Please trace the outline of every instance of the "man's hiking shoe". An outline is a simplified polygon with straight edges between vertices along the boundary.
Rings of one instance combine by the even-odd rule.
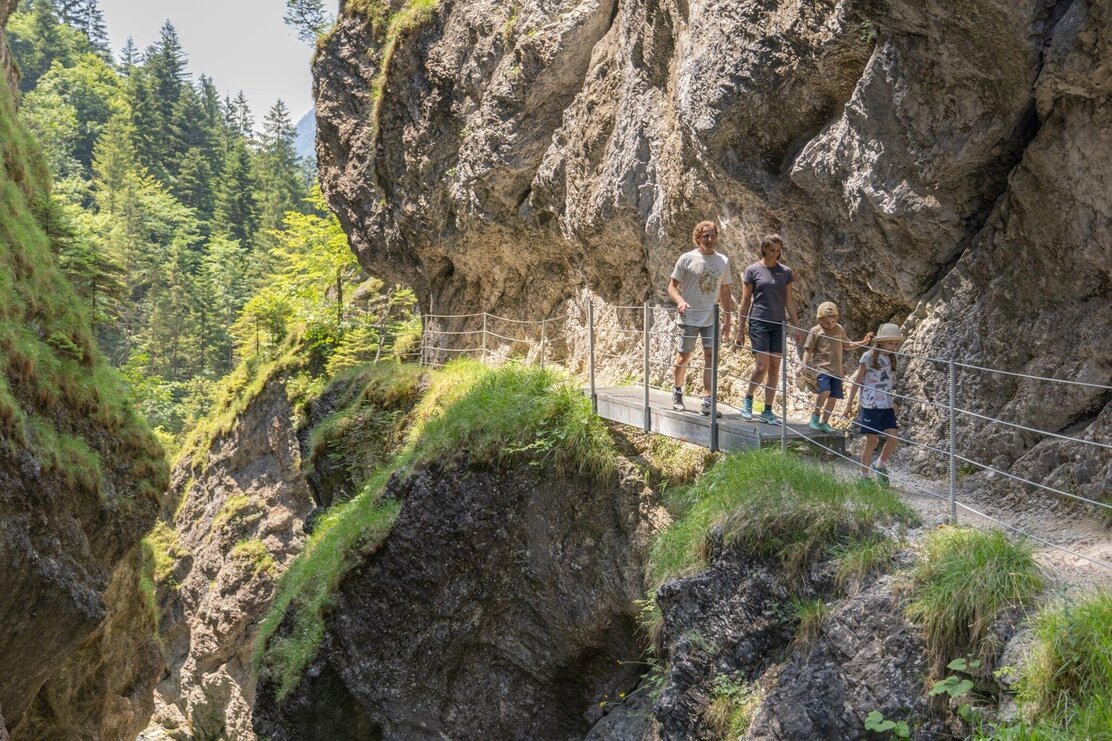
[[[686,411],[683,401],[683,395],[682,391],[673,390],[672,395],[672,410],[679,412]]]
[[[753,401],[750,397],[743,400],[743,406],[741,411],[741,415],[743,419],[748,421],[753,419]]]
[[[710,416],[711,412],[711,397],[704,397],[702,401],[702,406],[701,410],[702,414],[706,416]],[[716,410],[716,418],[722,418],[722,412]]]
[[[818,415],[812,415],[808,423],[808,428],[815,431],[823,432],[823,425],[820,424]]]
[[[819,424],[822,432],[829,434],[836,434],[838,431],[827,423],[824,422]]]
[[[759,418],[762,423],[773,425],[777,425],[781,424],[781,419],[776,416],[770,409],[766,409],[760,414]]]
[[[888,487],[890,483],[887,466],[886,468],[878,463],[874,463],[871,469],[875,472],[877,481],[881,486]]]

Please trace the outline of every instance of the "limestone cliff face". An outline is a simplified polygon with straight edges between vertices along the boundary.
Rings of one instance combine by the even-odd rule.
[[[251,662],[252,643],[258,623],[272,602],[276,580],[303,546],[305,519],[316,505],[301,469],[301,457],[293,410],[287,397],[284,373],[269,378],[235,421],[234,429],[213,439],[202,460],[185,460],[174,470],[170,498],[179,503],[162,530],[164,553],[171,563],[161,575],[158,589],[162,612],[161,633],[167,669],[155,691],[156,710],[152,732],[159,728],[173,739],[254,739],[251,727],[256,678]]]
[[[17,118],[8,49],[0,37],[0,151],[0,367],[0,607],[0,712],[12,737],[129,738],[145,723],[142,685],[152,670],[143,658],[153,633],[150,612],[138,594],[138,542],[155,518],[167,477],[161,448],[126,404],[122,385],[95,348],[82,305],[54,262],[51,240],[56,226],[50,205],[50,173]],[[0,30],[16,3],[0,0]]]
[[[559,3],[443,0],[425,23],[387,25],[348,11],[319,50],[315,65],[319,158],[324,189],[368,270],[413,285],[436,314],[486,310],[517,317],[566,316],[571,325],[583,321],[570,302],[591,295],[622,304],[661,300],[670,270],[697,219],[714,218],[722,225],[722,247],[738,268],[755,260],[758,237],[773,230],[786,237],[785,262],[795,268],[801,317],[809,317],[821,300],[836,300],[853,335],[886,321],[906,322],[910,351],[1013,371],[1107,383],[1112,379],[1111,258],[1112,4],[1105,0],[974,0],[963,5],[905,0],[585,0]],[[968,370],[962,379],[963,407],[1046,429],[1107,437],[1108,396],[1084,387],[1061,388]],[[1053,446],[1004,428],[991,432],[965,418],[959,444],[981,460],[1020,464],[1084,493],[1100,492],[1112,475],[1108,457],[1081,466]],[[944,393],[944,367],[919,361],[906,369],[913,390],[938,398]],[[909,410],[908,426],[937,442],[942,421],[929,408]]]

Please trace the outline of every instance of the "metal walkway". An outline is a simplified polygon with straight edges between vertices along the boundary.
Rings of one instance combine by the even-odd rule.
[[[700,413],[701,397],[686,397],[687,411],[679,412],[672,410],[670,393],[649,388],[647,409],[643,389],[638,387],[595,388],[593,401],[596,412],[601,418],[629,425],[715,450],[757,449],[765,445],[790,443],[794,441],[816,442],[845,454],[845,435],[841,433],[822,433],[809,429],[806,425],[789,421],[786,431],[780,426],[744,420],[738,409],[720,402],[716,406],[722,415],[713,425],[711,418]],[[587,395],[592,394],[589,388],[584,390]]]

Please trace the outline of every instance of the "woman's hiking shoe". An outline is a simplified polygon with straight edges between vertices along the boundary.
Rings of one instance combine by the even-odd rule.
[[[703,415],[710,416],[711,412],[711,397],[703,397],[701,411]],[[721,418],[723,414],[719,411],[715,410],[716,412],[716,418]]]
[[[822,426],[819,421],[819,415],[812,415],[808,424],[808,428],[820,432],[824,431]]]
[[[748,421],[753,419],[753,398],[747,398],[743,400],[743,406],[741,411],[741,415],[743,419]]]
[[[781,424],[781,421],[771,410],[767,409],[760,414],[759,418],[762,423],[773,425],[777,425]]]
[[[682,390],[674,390],[672,392],[672,410],[679,412],[686,411],[683,401],[683,394]]]
[[[838,432],[838,431],[827,423],[824,422],[819,424],[822,432],[829,434],[834,434]]]
[[[871,469],[875,472],[877,481],[881,486],[888,487],[890,484],[887,466],[883,466],[878,463],[874,463]]]

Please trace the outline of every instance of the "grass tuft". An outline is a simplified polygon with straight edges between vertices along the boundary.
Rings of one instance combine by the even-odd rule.
[[[387,468],[370,481],[361,493],[348,502],[335,507],[321,519],[305,547],[280,579],[276,598],[258,632],[253,657],[256,669],[276,683],[279,701],[297,686],[302,674],[314,657],[324,635],[324,618],[342,578],[352,566],[379,546],[388,534],[400,510],[400,502],[380,498],[390,472]],[[279,636],[274,635],[288,612],[292,622],[290,629]]]
[[[272,575],[276,572],[276,563],[263,542],[257,538],[237,542],[233,548],[231,554],[233,559],[250,563],[253,569],[253,574],[258,575],[264,573]]]
[[[930,533],[926,539],[920,563],[913,572],[911,600],[907,608],[907,617],[923,628],[933,671],[937,674],[954,656],[968,656],[981,660],[987,667],[996,649],[990,635],[990,627],[1005,610],[1030,604],[1043,589],[1044,581],[1028,543],[1011,541],[1004,532],[997,530],[981,531],[965,528],[946,527]]]
[[[794,599],[792,603],[792,609],[798,625],[793,641],[794,646],[804,648],[812,646],[822,634],[825,622],[830,613],[830,608],[824,600],[816,598],[817,599]]]
[[[651,552],[649,574],[654,589],[668,579],[706,567],[713,533],[719,529],[727,543],[737,543],[755,558],[774,558],[796,573],[802,573],[809,564],[821,557],[832,555],[854,543],[876,536],[877,527],[895,523],[910,524],[918,521],[914,513],[889,489],[843,481],[794,456],[766,450],[729,455],[725,457],[690,490],[691,509],[658,537]]]
[[[867,578],[872,575],[885,571],[894,560],[900,546],[897,542],[889,538],[877,536],[871,536],[837,551],[835,558],[836,567],[835,574],[835,581],[838,588],[847,594],[853,595],[859,592]]]
[[[1112,736],[1112,592],[1099,592],[1078,603],[1061,605],[1043,611],[1035,620],[1035,644],[1021,681],[1020,699],[1027,703],[1035,716],[1044,721],[1067,726],[1075,738],[1098,738],[1094,731],[1102,730]]]

